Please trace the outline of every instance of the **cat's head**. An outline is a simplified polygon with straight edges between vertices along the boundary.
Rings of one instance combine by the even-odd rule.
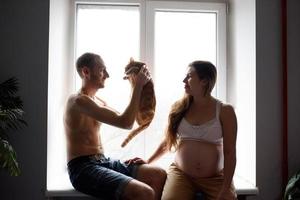
[[[133,74],[137,74],[140,71],[141,67],[145,65],[145,63],[137,61],[133,61],[135,60],[131,57],[129,63],[126,65],[125,70],[125,77],[124,75],[123,79],[128,79],[129,75],[135,73]]]

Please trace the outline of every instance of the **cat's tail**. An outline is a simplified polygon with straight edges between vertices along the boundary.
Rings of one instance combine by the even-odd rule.
[[[151,121],[150,119],[150,121],[146,123],[141,125],[137,128],[130,132],[123,142],[122,141],[121,147],[125,147],[135,136],[143,130],[147,128],[150,125]]]

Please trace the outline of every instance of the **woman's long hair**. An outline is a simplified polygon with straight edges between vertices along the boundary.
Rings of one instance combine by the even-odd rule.
[[[191,95],[185,94],[183,98],[177,101],[172,105],[170,113],[169,112],[168,123],[166,133],[166,139],[168,151],[172,149],[173,146],[176,150],[178,146],[177,137],[177,130],[180,122],[184,116],[186,112],[189,108],[193,99],[193,98]]]
[[[193,96],[189,95],[190,94],[185,94],[184,97],[174,103],[171,108],[168,119],[168,123],[166,131],[166,138],[167,146],[168,150],[171,150],[173,146],[176,150],[178,146],[177,135],[177,130],[180,123],[183,117],[184,117],[190,106],[193,101]],[[207,84],[204,89],[204,96],[209,95],[210,95],[216,81],[217,72],[215,66],[209,62],[205,61],[194,61],[188,66],[190,67],[194,67],[198,76],[200,80],[206,80]]]

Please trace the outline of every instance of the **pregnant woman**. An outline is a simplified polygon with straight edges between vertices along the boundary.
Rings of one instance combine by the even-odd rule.
[[[197,192],[201,191],[205,196],[205,200],[232,200],[236,199],[236,193],[232,181],[236,163],[236,145],[237,125],[236,116],[233,107],[211,96],[211,92],[215,84],[217,75],[216,68],[211,62],[202,61],[194,61],[188,67],[187,74],[183,81],[184,83],[185,93],[183,98],[174,103],[169,114],[169,119],[165,137],[158,147],[145,163],[151,163],[159,158],[168,151],[172,150],[176,151],[175,159],[169,168],[166,182],[163,191],[162,200],[190,200],[195,199]],[[131,162],[143,162],[142,160],[136,159]]]

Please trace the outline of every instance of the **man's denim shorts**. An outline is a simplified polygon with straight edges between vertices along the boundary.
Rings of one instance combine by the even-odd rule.
[[[96,155],[82,156],[75,158],[68,162],[68,171],[71,183],[75,189],[83,193],[96,197],[103,199],[111,200],[116,199],[120,199],[121,196],[125,187],[129,181],[136,177],[137,173],[138,165],[133,164],[127,165],[123,163],[118,160],[114,160],[107,158],[101,154]]]

